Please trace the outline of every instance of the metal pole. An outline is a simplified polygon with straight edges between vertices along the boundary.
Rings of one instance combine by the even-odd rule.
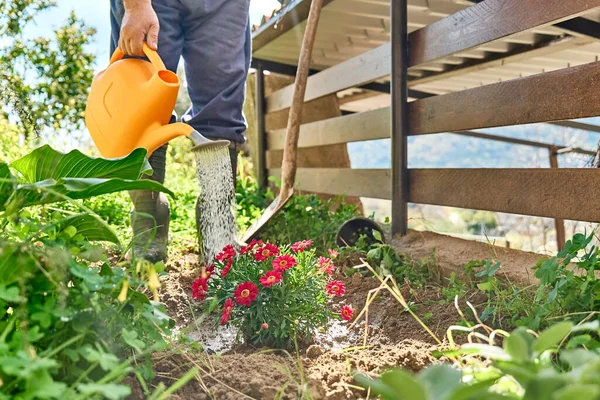
[[[255,91],[255,108],[257,124],[257,158],[256,162],[257,178],[258,183],[261,188],[266,188],[267,182],[266,155],[266,141],[265,118],[265,87],[264,68],[262,63],[258,63],[256,70]]]
[[[558,251],[563,251],[565,242],[566,241],[565,234],[564,220],[556,218],[555,221],[556,238]],[[557,155],[558,147],[554,146],[550,146],[549,152],[550,168],[559,168]]]
[[[408,110],[407,103],[407,91],[408,40],[407,25],[407,0],[391,0],[391,49],[392,53],[391,84],[391,114],[392,174],[392,235],[405,235],[407,231],[408,177],[407,160]]]

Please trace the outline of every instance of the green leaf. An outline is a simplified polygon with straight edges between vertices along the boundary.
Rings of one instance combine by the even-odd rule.
[[[81,234],[86,241],[105,241],[119,244],[119,239],[109,225],[95,216],[87,213],[82,213],[67,217],[57,221],[53,224],[43,228],[44,231],[55,226],[57,230],[62,231],[70,228],[74,229],[76,233]]]
[[[552,400],[597,400],[600,395],[600,387],[597,385],[587,384],[583,384],[579,383],[569,385],[559,390],[553,395]]]
[[[568,364],[573,368],[576,368],[598,360],[600,356],[594,352],[582,349],[573,349],[575,350],[562,351],[560,354],[560,359]]]
[[[383,241],[382,236],[380,232],[376,230],[373,230],[372,233],[374,238],[379,242],[383,243]]]
[[[504,349],[512,358],[512,360],[518,363],[522,363],[526,362],[530,360],[530,335],[527,333],[525,328],[518,328],[511,333],[509,337],[504,340]]]
[[[392,388],[396,394],[396,399],[401,400],[428,400],[425,386],[417,379],[408,373],[401,370],[393,370],[383,374],[381,377],[382,382]]]
[[[33,183],[50,179],[57,180],[64,178],[102,178],[106,179],[117,178],[125,180],[137,180],[144,174],[151,174],[152,170],[147,159],[147,151],[143,149],[136,149],[126,157],[115,159],[107,159],[90,157],[77,150],[64,154],[53,149],[47,144],[36,149],[27,155],[11,163],[10,166],[20,172],[27,183]]]
[[[492,289],[493,285],[491,281],[487,281],[489,282],[485,282],[479,283],[477,285],[478,289],[485,292],[485,291],[489,291]]]
[[[14,178],[11,174],[8,166],[6,163],[0,162],[0,207],[3,207],[6,202],[14,191],[16,187],[16,182]]]
[[[119,359],[113,354],[108,353],[104,352],[101,348],[95,349],[89,345],[85,345],[79,349],[80,354],[90,363],[98,362],[104,371],[109,371],[118,367],[119,363]]]
[[[0,299],[1,299],[9,303],[22,303],[26,301],[26,299],[20,295],[20,291],[18,287],[13,286],[8,288],[0,283]]]
[[[67,389],[67,384],[60,382],[55,382],[46,369],[40,369],[35,372],[31,378],[27,380],[26,390],[23,394],[23,398],[28,399],[56,399],[61,398]]]
[[[489,392],[490,387],[497,381],[497,376],[492,379],[489,379],[469,385],[464,385],[456,389],[448,398],[448,400],[464,400],[483,399],[487,400],[506,399],[513,398],[497,393]]]
[[[525,389],[525,395],[523,396],[523,400],[531,400],[552,399],[553,394],[565,385],[565,377],[554,371],[548,372],[547,373],[538,375],[535,379],[531,380]]]
[[[571,322],[566,321],[558,323],[543,331],[535,341],[533,346],[533,350],[539,354],[551,348],[556,346],[570,333],[573,326]]]
[[[89,395],[96,394],[102,394],[103,397],[110,400],[117,400],[125,398],[131,394],[131,388],[127,386],[123,385],[111,384],[101,384],[91,383],[89,384],[78,384],[77,389],[83,394]]]
[[[420,381],[425,384],[427,393],[429,399],[444,400],[448,399],[451,393],[461,384],[462,374],[459,370],[448,365],[433,365],[421,371],[417,376]]]
[[[480,356],[494,360],[499,360],[508,361],[511,359],[510,355],[501,348],[500,347],[483,344],[478,344],[474,343],[472,344],[465,344],[461,346],[461,349],[466,350],[470,352],[475,350]]]
[[[121,332],[122,332],[122,336],[124,341],[140,353],[142,353],[144,348],[146,347],[144,342],[138,339],[137,340],[138,334],[136,331],[130,330],[123,328]]]

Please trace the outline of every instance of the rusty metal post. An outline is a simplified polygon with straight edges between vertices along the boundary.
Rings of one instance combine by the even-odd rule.
[[[264,189],[267,185],[266,152],[266,140],[265,117],[265,77],[263,64],[259,62],[256,69],[255,90],[255,108],[257,124],[256,123],[257,131],[257,169],[257,180],[260,187]]]
[[[392,172],[392,235],[403,235],[407,234],[408,214],[408,185],[407,152],[408,117],[407,96],[408,37],[407,28],[407,0],[390,0],[391,8],[391,49],[392,53],[391,80],[391,136],[392,156],[391,160]]]
[[[558,250],[561,251],[563,250],[566,239],[565,237],[565,233],[564,220],[556,218],[555,221],[555,225],[557,245]],[[556,146],[552,146],[549,148],[549,152],[550,168],[559,168],[557,155],[558,149]]]

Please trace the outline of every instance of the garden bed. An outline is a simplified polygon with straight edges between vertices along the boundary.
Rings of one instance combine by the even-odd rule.
[[[170,314],[177,322],[177,332],[202,345],[202,351],[189,351],[189,345],[182,344],[180,348],[155,355],[154,364],[158,380],[170,385],[195,366],[201,368],[200,378],[191,381],[176,394],[183,399],[204,399],[275,398],[301,398],[307,391],[315,398],[341,399],[365,397],[366,393],[355,386],[350,374],[356,371],[378,373],[384,368],[400,366],[416,372],[437,361],[432,353],[440,348],[433,337],[384,289],[368,309],[369,330],[365,337],[364,318],[360,318],[356,327],[345,321],[336,321],[329,330],[318,335],[313,345],[299,347],[300,359],[294,353],[254,347],[234,342],[236,334],[232,328],[214,329],[213,320],[203,320],[198,304],[191,296],[191,284],[198,274],[196,256],[189,254],[167,264],[168,276],[162,280],[161,301],[165,302]],[[415,289],[406,281],[401,287],[402,294],[411,304],[411,308],[421,317],[425,316],[426,323],[437,337],[443,339],[449,326],[459,321],[460,317],[453,303],[437,284]],[[380,286],[380,282],[374,277],[363,277],[359,272],[349,276],[343,271],[357,264],[357,257],[350,257],[342,261],[344,268],[339,268],[335,277],[346,284],[345,302],[353,304],[356,316],[364,307],[369,291]],[[477,304],[477,295],[469,300]]]

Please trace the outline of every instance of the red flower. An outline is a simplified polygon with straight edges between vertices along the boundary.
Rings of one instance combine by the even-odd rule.
[[[267,330],[269,326],[268,325],[267,323],[263,323],[262,325],[262,329],[265,330]]]
[[[305,251],[305,250],[313,244],[312,240],[305,240],[294,243],[291,247],[291,249],[296,253]]]
[[[258,294],[258,288],[254,283],[249,281],[245,281],[237,286],[234,293],[235,300],[237,304],[242,305],[249,307],[251,303],[255,300]]]
[[[329,254],[331,258],[331,259],[335,259],[340,254],[336,251],[331,249],[328,249]]]
[[[256,262],[257,261],[263,261],[270,257],[273,257],[278,255],[279,254],[279,250],[276,245],[270,244],[265,244],[264,246],[257,249],[255,255]]]
[[[284,271],[293,267],[297,265],[297,262],[295,258],[289,255],[283,255],[274,259],[272,263],[273,268],[276,270]]]
[[[353,315],[353,310],[351,306],[347,305],[346,305],[341,308],[340,313],[343,319],[347,321],[349,321],[352,319]]]
[[[248,253],[252,250],[253,250],[255,246],[262,246],[264,241],[260,240],[253,239],[248,245],[244,246],[240,249],[240,254],[244,254]]]
[[[222,252],[218,254],[215,258],[219,261],[224,261],[229,259],[235,256],[235,250],[233,246],[234,245],[229,244],[223,248]]]
[[[333,273],[335,267],[331,259],[323,257],[318,257],[318,262],[320,267],[319,271],[322,273],[326,272],[330,277]]]
[[[345,285],[340,281],[333,281],[326,285],[326,289],[328,293],[333,295],[342,296],[345,292]]]
[[[223,325],[227,323],[230,317],[233,308],[235,304],[233,300],[229,298],[225,301],[224,306],[220,320],[220,324]]]
[[[233,258],[230,258],[225,266],[222,270],[221,273],[222,278],[225,278],[229,271],[232,266],[233,262]]]
[[[200,277],[200,278],[196,279],[192,284],[192,296],[194,299],[202,301],[206,298],[207,284],[208,279]]]
[[[264,287],[270,287],[278,283],[282,280],[282,275],[280,271],[274,270],[275,271],[270,271],[260,278],[259,281]]]

